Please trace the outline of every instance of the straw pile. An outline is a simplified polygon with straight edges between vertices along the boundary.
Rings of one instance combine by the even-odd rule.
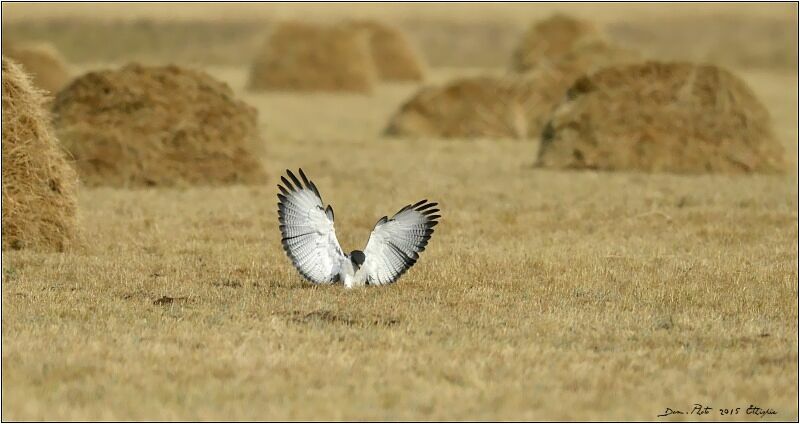
[[[3,43],[3,54],[9,58],[22,65],[26,73],[30,74],[33,78],[34,85],[51,93],[56,93],[66,86],[71,79],[71,75],[65,61],[57,51],[50,44],[36,43],[23,44]]]
[[[50,127],[49,116],[43,106],[44,102],[43,93],[34,88],[29,78],[18,65],[3,56],[2,61],[2,188],[2,249],[31,249],[45,251],[63,251],[75,244],[77,235],[76,204],[77,176],[68,163]]]
[[[283,22],[276,27],[251,68],[248,87],[253,90],[342,91],[348,91],[366,93],[371,92],[378,77],[372,57],[368,34],[364,31],[345,25],[328,26],[297,22]]]
[[[258,134],[256,110],[235,98],[230,87],[203,73],[174,66],[150,67],[133,64],[117,70],[107,70],[89,73],[77,79],[54,99],[55,125],[59,138],[75,159],[81,180],[89,185],[130,186],[211,185],[237,183],[259,183],[264,181],[265,173],[257,156],[261,141]]]
[[[536,23],[525,33],[513,53],[511,64],[512,70],[522,73],[542,67],[551,66],[561,60],[563,56],[579,50],[590,54],[597,48],[602,48],[607,44],[596,27],[590,23],[575,19],[565,15],[558,14]]]
[[[394,114],[386,130],[386,135],[409,137],[473,138],[537,138],[552,109],[559,101],[568,85],[559,74],[551,72],[541,72],[523,77],[499,77],[483,76],[458,79],[440,87],[423,87]]]
[[[350,28],[367,32],[372,57],[379,79],[386,81],[421,81],[423,77],[423,67],[419,56],[403,33],[398,29],[377,21],[365,20],[348,21],[344,25]]]
[[[558,106],[543,133],[538,161],[541,166],[559,168],[579,168],[609,170],[637,170],[651,172],[699,173],[710,172],[728,173],[784,171],[784,153],[772,130],[768,112],[745,83],[727,71],[711,65],[649,62],[644,64],[610,67],[579,79],[570,89],[564,102]]]

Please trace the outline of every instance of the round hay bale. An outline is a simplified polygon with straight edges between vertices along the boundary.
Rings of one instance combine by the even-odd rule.
[[[357,20],[344,23],[348,27],[364,31],[368,34],[368,38],[373,61],[379,78],[386,81],[421,81],[424,77],[423,67],[419,56],[403,33],[398,29],[379,22],[367,20]]]
[[[132,186],[211,185],[238,183],[259,183],[265,181],[265,172],[257,157],[261,142],[257,126],[257,110],[236,99],[230,87],[202,72],[172,66],[150,67],[132,64],[117,70],[105,70],[86,74],[76,79],[54,99],[53,109],[58,136],[75,159],[81,180],[87,185]]]
[[[25,71],[32,76],[34,85],[51,93],[55,94],[68,84],[71,79],[71,74],[67,66],[65,61],[57,51],[50,44],[38,43],[24,44],[4,43],[3,48],[3,54],[9,58],[22,65]]]
[[[538,137],[553,107],[558,104],[568,85],[558,73],[543,72],[522,77],[499,77],[483,76],[458,79],[442,87],[423,87],[394,114],[385,132],[389,136],[459,138],[519,138]]]
[[[76,199],[77,176],[67,161],[65,156],[51,130],[50,117],[44,108],[44,95],[33,86],[21,67],[3,56],[2,61],[2,188],[2,250],[25,248],[44,251],[63,251],[75,243],[77,238]]]
[[[377,79],[376,69],[373,61],[367,34],[362,31],[340,25],[336,26],[326,26],[295,22],[283,22],[276,27],[251,68],[248,87],[253,90],[341,91],[349,91],[365,93],[371,92]]]
[[[578,79],[568,91],[566,99],[555,111],[542,136],[538,162],[543,167],[613,170],[638,170],[650,172],[702,173],[709,172],[732,173],[762,171],[779,171],[783,169],[783,149],[773,134],[768,112],[745,83],[727,71],[711,65],[649,62],[642,64],[612,67]]]
[[[575,19],[565,15],[558,14],[538,22],[528,29],[512,54],[511,69],[517,72],[526,72],[544,66],[548,66],[561,60],[563,56],[580,49],[590,52],[594,49],[582,46],[603,46],[605,42],[597,28],[590,23]]]

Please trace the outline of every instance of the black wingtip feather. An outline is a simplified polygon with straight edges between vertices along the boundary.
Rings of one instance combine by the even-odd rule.
[[[376,227],[385,223],[388,221],[388,217],[387,216],[383,216],[378,220],[374,226],[375,227]]]
[[[326,216],[333,222],[335,219],[333,208],[332,209],[331,205],[327,205],[325,212]]]
[[[315,184],[311,181],[309,181],[309,183],[310,187],[317,197],[321,199],[319,200],[322,200],[321,196]]]
[[[440,211],[437,209],[432,212],[430,209],[438,206],[438,202],[430,202],[429,204],[427,199],[423,199],[413,204],[409,204],[400,209],[395,215],[395,216],[400,214],[409,210],[414,210],[421,213],[424,215]]]
[[[311,184],[309,180],[304,173],[301,167],[299,170],[300,176],[302,180],[306,187],[310,188]]]
[[[306,175],[302,168],[297,168],[300,175],[300,180],[291,170],[287,169],[285,170],[286,176],[281,176],[281,181],[285,186],[283,189],[279,184],[279,189],[287,195],[293,192],[308,189],[312,190],[317,197],[322,200],[321,195],[316,185]]]
[[[412,205],[411,207],[415,209],[419,207],[421,205],[425,204],[427,201],[427,199],[424,199]]]
[[[285,176],[281,176],[281,180],[285,186],[289,191],[295,191],[296,189],[289,180],[287,180]]]
[[[303,186],[299,179],[296,177],[294,173],[293,173],[289,170],[287,170],[287,172],[292,181],[294,182],[296,187],[300,190],[304,189],[303,188]]]

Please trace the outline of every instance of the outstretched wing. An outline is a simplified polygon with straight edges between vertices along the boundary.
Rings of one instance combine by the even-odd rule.
[[[300,168],[301,182],[290,170],[286,171],[290,180],[283,176],[281,178],[283,185],[278,184],[279,194],[278,213],[283,247],[289,257],[302,276],[311,282],[319,284],[333,283],[337,281],[342,262],[345,258],[335,234],[333,209],[329,205],[325,208],[316,186],[310,182]]]
[[[428,242],[440,217],[437,213],[437,203],[428,203],[426,199],[415,204],[406,206],[399,211],[390,219],[383,217],[377,223],[371,234],[364,252],[365,260],[362,267],[367,273],[367,282],[372,285],[381,285],[393,283],[415,263]]]

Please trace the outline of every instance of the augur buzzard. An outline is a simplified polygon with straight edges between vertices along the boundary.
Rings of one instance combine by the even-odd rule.
[[[440,217],[437,204],[423,200],[403,207],[391,218],[384,216],[376,224],[363,251],[354,250],[347,255],[343,252],[337,239],[334,227],[334,212],[330,205],[324,206],[318,189],[300,168],[300,180],[289,169],[286,176],[281,177],[282,184],[278,184],[278,212],[283,247],[293,264],[304,278],[315,284],[343,283],[346,288],[368,285],[384,285],[393,283],[415,264],[428,242]]]

